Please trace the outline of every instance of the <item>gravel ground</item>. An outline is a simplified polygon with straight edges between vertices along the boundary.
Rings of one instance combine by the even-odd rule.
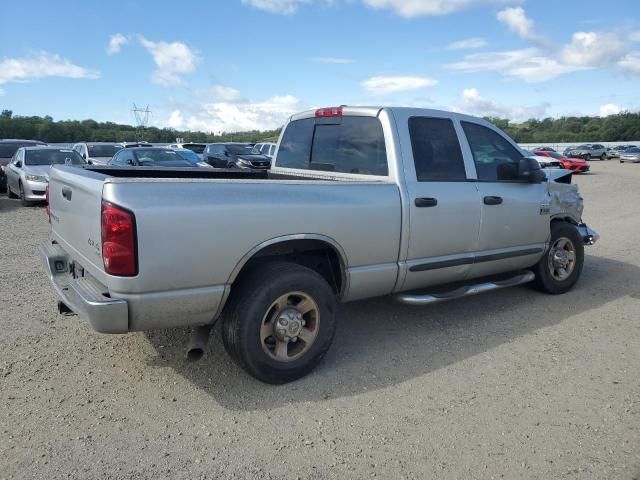
[[[454,478],[625,479],[640,478],[640,259],[637,243],[640,233],[640,165],[592,162],[594,173],[575,177],[586,199],[586,221],[601,232],[602,240],[588,250],[583,277],[573,292],[555,298],[520,287],[420,309],[399,305],[386,298],[344,305],[335,343],[323,364],[311,376],[280,388],[257,383],[229,361],[216,334],[205,359],[196,365],[183,362],[187,331],[169,331],[112,336],[95,333],[76,317],[57,316],[55,300],[38,260],[36,248],[47,237],[48,228],[43,207],[23,208],[15,201],[0,196],[0,304],[2,308],[0,354],[0,478],[254,478],[258,479],[401,478]]]

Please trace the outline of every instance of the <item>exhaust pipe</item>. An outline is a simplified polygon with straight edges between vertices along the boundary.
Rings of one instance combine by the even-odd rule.
[[[188,361],[193,362],[199,361],[203,356],[209,340],[209,336],[213,325],[203,325],[193,329],[185,356]]]

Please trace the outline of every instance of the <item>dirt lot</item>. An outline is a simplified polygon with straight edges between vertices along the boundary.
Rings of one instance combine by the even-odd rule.
[[[36,254],[37,245],[47,238],[48,228],[43,207],[23,208],[19,203],[0,196],[0,406],[0,478],[277,478],[447,478],[632,479],[640,476],[640,274],[640,165],[592,162],[594,173],[576,178],[586,199],[585,220],[603,234],[600,243],[588,249],[583,277],[574,292],[554,298],[520,287],[430,307],[406,307],[386,298],[344,305],[335,343],[322,366],[306,379],[282,387],[266,386],[248,377],[227,358],[216,331],[207,356],[198,364],[184,364],[185,330],[110,336],[95,333],[75,317],[57,316],[56,304]]]

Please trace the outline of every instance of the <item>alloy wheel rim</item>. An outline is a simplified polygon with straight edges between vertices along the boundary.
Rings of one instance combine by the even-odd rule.
[[[264,351],[271,359],[285,363],[296,360],[309,351],[316,339],[319,331],[320,321],[320,313],[318,305],[310,295],[299,291],[293,291],[285,294],[276,299],[268,309],[262,320],[260,328],[260,342]]]
[[[550,250],[548,256],[548,265],[551,276],[556,280],[563,281],[570,277],[575,268],[576,260],[576,254],[575,247],[572,241],[565,237],[560,237],[555,241]]]

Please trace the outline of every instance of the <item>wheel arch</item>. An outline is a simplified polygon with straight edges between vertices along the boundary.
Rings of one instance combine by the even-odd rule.
[[[320,234],[292,234],[272,238],[257,245],[247,252],[240,260],[230,274],[227,284],[231,285],[236,282],[241,275],[262,261],[277,260],[287,260],[310,268],[322,275],[341,298],[348,292],[348,261],[344,250],[337,241],[328,236]],[[317,262],[310,262],[312,253],[316,258]],[[322,259],[317,255],[321,251],[325,255]],[[328,266],[331,270],[325,270]]]

